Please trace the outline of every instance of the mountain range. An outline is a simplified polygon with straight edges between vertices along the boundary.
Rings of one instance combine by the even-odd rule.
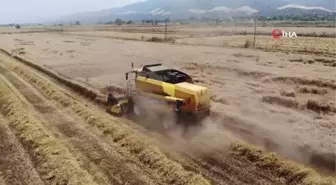
[[[269,0],[271,1],[263,0],[149,0],[141,2],[135,3],[119,8],[112,8],[99,11],[78,13],[61,17],[59,21],[71,21],[78,20],[82,22],[99,22],[110,21],[119,18],[126,20],[140,20],[156,18],[157,19],[167,18],[174,19],[179,19],[188,18],[192,16],[199,17],[205,17],[220,18],[228,16],[247,16],[252,14],[258,12],[258,15],[267,16],[285,15],[288,14],[293,15],[300,14],[298,15],[307,14],[316,14],[320,15],[334,13],[336,9],[335,0]]]

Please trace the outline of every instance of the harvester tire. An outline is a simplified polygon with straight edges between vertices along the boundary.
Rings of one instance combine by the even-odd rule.
[[[131,98],[130,97],[128,101],[127,112],[125,113],[129,114],[134,113],[134,108],[135,104],[134,106],[134,100]]]

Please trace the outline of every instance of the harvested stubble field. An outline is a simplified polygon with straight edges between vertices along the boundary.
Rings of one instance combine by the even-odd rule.
[[[274,40],[271,36],[272,30],[275,28],[269,27],[259,27],[257,31],[256,48],[266,51],[290,53],[298,53],[331,57],[335,57],[336,49],[336,44],[335,40],[336,32],[334,28],[302,28],[288,27],[278,28],[278,29],[297,33],[298,38]],[[229,47],[248,48],[253,46],[253,37],[254,27],[243,27],[239,26],[233,27],[229,25],[223,26],[187,26],[169,25],[167,35],[169,39],[168,41],[174,41],[175,43],[191,45],[200,45],[220,47]],[[131,40],[151,41],[151,38],[159,38],[161,42],[163,42],[165,27],[161,25],[157,26],[102,26],[78,28],[65,27],[61,33],[80,36],[101,37],[118,39]]]
[[[317,55],[332,57],[336,57],[336,40],[330,38],[308,37],[301,37],[299,34],[298,38],[283,38],[278,40],[274,40],[271,36],[257,36],[256,41],[256,48],[261,49],[266,51],[270,51],[290,53],[299,53]],[[228,47],[248,48],[253,47],[253,36],[249,35],[245,36],[241,35],[242,36],[218,36],[214,37],[192,38],[188,38],[178,39],[175,43],[181,43],[186,44],[197,45],[220,46]]]
[[[103,31],[89,31],[87,32],[66,32],[66,34],[78,36],[82,36],[101,37],[116,39],[133,40],[151,41],[150,40],[151,38],[155,38],[164,39],[165,37],[166,36],[162,33],[133,33],[123,32]],[[169,35],[169,38],[172,39],[179,39],[184,38],[189,36],[187,35],[181,35],[175,34],[173,35]]]
[[[2,113],[0,130],[2,139],[0,160],[3,164],[0,169],[0,184],[176,184],[335,184],[335,179],[327,176],[335,172],[335,88],[335,68],[331,65],[325,65],[336,61],[331,58],[312,55],[273,53],[247,49],[236,49],[154,43],[109,39],[98,35],[94,37],[73,35],[47,33],[0,35],[0,46],[13,55],[9,55],[4,51],[0,53],[0,109]],[[105,93],[107,88],[113,88],[118,92],[122,92],[125,86],[124,73],[129,70],[131,61],[137,65],[161,62],[167,65],[181,69],[192,75],[196,82],[210,87],[212,92],[213,116],[200,127],[189,130],[190,138],[181,137],[181,128],[177,127],[167,131],[158,130],[152,126],[142,122],[109,116],[94,100]]]
[[[254,24],[251,22],[249,26],[238,24],[240,23],[235,24],[213,25],[202,24],[198,25],[182,25],[168,24],[168,33],[194,34],[209,35],[213,34],[228,33],[233,33],[244,34],[242,33],[250,34],[254,34]],[[125,25],[121,26],[111,25],[90,25],[85,26],[67,26],[59,27],[65,31],[76,32],[99,31],[110,31],[114,32],[116,31],[120,32],[135,33],[164,33],[165,29],[165,25],[158,25],[154,26],[150,25]],[[257,32],[259,34],[268,34],[270,35],[274,28],[287,31],[296,32],[297,34],[309,36],[326,36],[328,37],[336,35],[336,31],[332,28],[312,27],[273,27],[270,25],[266,27],[261,27],[261,25],[258,25]],[[49,28],[47,29],[58,28],[56,27],[45,27],[44,29]],[[31,31],[34,28],[30,28]],[[41,29],[40,27],[35,29]]]

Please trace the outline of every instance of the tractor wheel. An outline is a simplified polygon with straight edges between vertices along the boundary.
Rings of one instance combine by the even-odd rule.
[[[125,112],[124,113],[125,109],[125,105],[121,105],[120,108],[120,116],[124,116],[123,115]]]
[[[134,106],[135,106],[134,102],[132,98],[129,98],[128,101],[126,112],[128,114],[130,114],[134,112]]]

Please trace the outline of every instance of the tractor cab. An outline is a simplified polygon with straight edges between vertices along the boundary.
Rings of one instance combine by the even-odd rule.
[[[193,82],[192,78],[188,75],[178,70],[169,68],[161,64],[152,64],[148,65],[145,65],[139,69],[135,69],[136,77],[140,76],[141,77],[146,77],[147,79],[151,79],[171,84],[176,84],[184,82],[193,83]]]

